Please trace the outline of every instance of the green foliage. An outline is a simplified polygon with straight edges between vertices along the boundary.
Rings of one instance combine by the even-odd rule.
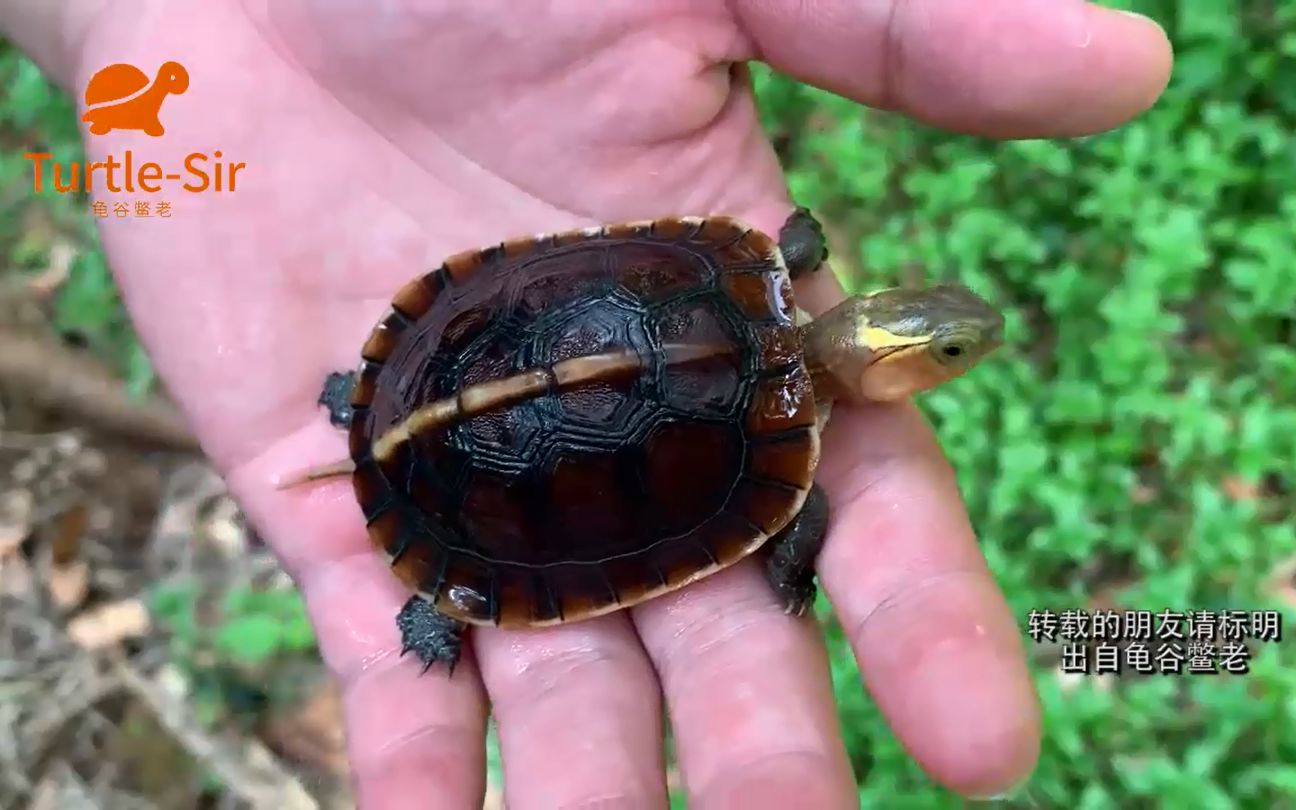
[[[69,269],[69,277],[55,301],[55,326],[63,333],[80,338],[117,369],[131,393],[145,393],[153,384],[152,366],[137,342],[98,244],[92,217],[87,215],[85,194],[32,193],[32,165],[23,153],[48,151],[60,163],[85,160],[72,99],[46,80],[38,68],[0,39],[0,173],[0,268],[39,272],[47,267],[53,245],[62,241],[80,249]]]
[[[209,616],[198,616],[195,589],[188,587],[174,586],[157,590],[152,596],[152,611],[161,618],[171,631],[173,648],[183,660],[196,660],[204,650],[214,652],[219,658],[249,665],[263,664],[278,654],[312,651],[315,646],[315,639],[299,595],[292,589],[274,589],[262,590],[240,587],[225,592],[219,605]]]
[[[1008,309],[1008,347],[990,363],[922,399],[955,468],[986,555],[1019,617],[1032,608],[1082,607],[1099,591],[1131,608],[1280,608],[1262,584],[1296,546],[1296,243],[1296,5],[1158,2],[1137,7],[1168,27],[1179,60],[1171,87],[1152,111],[1116,131],[1085,139],[997,143],[940,133],[796,84],[762,69],[755,74],[765,122],[779,145],[794,195],[831,218],[839,267],[850,290],[920,281],[959,280]],[[1041,806],[1275,807],[1296,796],[1296,656],[1280,645],[1261,645],[1249,675],[1119,680],[1110,690],[1090,678],[1066,692],[1051,668],[1037,668],[1046,737],[1039,768],[1020,799]],[[945,806],[948,800],[908,761],[859,687],[855,664],[839,634],[830,648],[844,723],[866,806]]]
[[[921,399],[952,461],[986,557],[1014,609],[1082,607],[1098,593],[1134,609],[1281,607],[1263,584],[1280,563],[1296,555],[1296,168],[1296,8],[1290,3],[1152,0],[1134,6],[1165,25],[1175,44],[1176,70],[1170,89],[1152,111],[1111,133],[1070,140],[999,143],[940,133],[755,69],[763,118],[781,153],[793,196],[829,219],[836,268],[849,289],[956,279],[1001,304],[1008,314],[1008,345],[991,363]],[[1046,735],[1039,767],[1012,807],[1291,807],[1296,792],[1296,659],[1289,645],[1261,645],[1247,676],[1192,676],[1063,682],[1049,666],[1036,667]],[[959,803],[930,783],[897,743],[864,692],[839,627],[829,626],[830,656],[842,722],[865,807],[953,807]],[[173,630],[181,661],[213,656],[249,665],[312,643],[300,607],[281,594],[234,594],[201,629],[188,594],[162,594],[157,607]],[[0,49],[0,129],[16,132],[23,147],[44,146],[64,160],[80,155],[71,107],[29,64]],[[146,379],[101,256],[88,252],[77,263],[60,305],[59,325],[113,347],[122,368]],[[14,267],[39,268],[49,245],[24,225],[33,205],[20,152],[0,149],[0,250]],[[88,220],[75,198],[41,196],[41,212],[60,228],[86,228]]]
[[[220,594],[215,604],[208,605],[197,585],[175,585],[156,589],[151,595],[150,611],[168,631],[172,660],[188,673],[195,686],[195,701],[199,715],[212,722],[227,715],[256,711],[269,700],[292,697],[292,684],[279,685],[264,677],[267,670],[298,656],[315,652],[315,638],[299,594],[290,588],[256,589],[240,585]]]

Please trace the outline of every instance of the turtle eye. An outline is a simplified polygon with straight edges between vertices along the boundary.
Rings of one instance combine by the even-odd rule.
[[[936,350],[941,361],[947,363],[957,362],[964,358],[968,351],[966,346],[962,341],[955,339],[941,342],[937,347]]]

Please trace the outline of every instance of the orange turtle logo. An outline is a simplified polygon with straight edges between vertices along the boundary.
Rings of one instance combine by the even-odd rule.
[[[183,94],[190,84],[187,70],[177,62],[169,61],[161,65],[152,81],[137,67],[125,63],[112,64],[96,72],[86,87],[84,98],[87,108],[80,121],[90,123],[89,132],[101,136],[113,130],[140,130],[153,137],[162,136],[165,131],[157,116],[163,101],[170,94]]]

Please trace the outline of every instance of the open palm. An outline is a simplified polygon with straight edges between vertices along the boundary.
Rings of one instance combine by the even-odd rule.
[[[824,651],[812,621],[785,616],[757,569],[741,564],[697,585],[625,612],[569,626],[518,633],[477,629],[453,679],[400,655],[394,616],[407,596],[370,546],[348,482],[278,491],[274,484],[287,473],[341,456],[345,440],[315,403],[326,372],[355,366],[359,345],[397,286],[450,253],[522,234],[671,214],[731,213],[773,233],[791,210],[778,163],[759,126],[739,62],[756,58],[816,85],[953,129],[1001,137],[1079,134],[1113,127],[1152,102],[1165,81],[1170,53],[1155,25],[1079,3],[795,0],[604,0],[600,2],[253,0],[245,3],[140,3],[115,19],[99,13],[76,54],[75,87],[104,63],[129,62],[149,71],[169,58],[186,65],[190,88],[162,105],[163,138],[127,131],[87,137],[91,160],[126,152],[174,167],[194,150],[242,163],[236,191],[163,194],[174,206],[170,219],[106,221],[104,246],[153,361],[233,490],[302,589],[326,660],[344,688],[349,748],[362,807],[478,807],[484,784],[483,734],[488,705],[497,719],[510,807],[554,808],[618,799],[614,806],[664,806],[661,708],[668,709],[687,791],[698,806],[830,808],[855,805],[853,780],[838,731]],[[909,751],[935,779],[968,794],[995,793],[1026,775],[1038,754],[1038,717],[1014,622],[983,564],[950,475],[929,432],[912,407],[839,408],[828,433],[820,478],[833,502],[834,520],[820,563],[821,583],[849,636],[868,689]],[[828,273],[797,290],[803,307],[820,312],[840,294]]]

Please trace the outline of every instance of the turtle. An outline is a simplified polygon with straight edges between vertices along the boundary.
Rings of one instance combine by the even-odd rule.
[[[105,134],[114,129],[129,130],[141,130],[154,138],[163,135],[165,131],[159,120],[158,115],[163,99],[169,94],[183,94],[189,86],[189,73],[182,65],[174,61],[167,61],[161,65],[152,81],[138,67],[122,63],[112,64],[98,71],[90,80],[85,91],[84,98],[87,108],[81,117],[81,121],[90,123],[89,131],[94,134]]]
[[[814,319],[796,305],[791,281],[819,271],[829,254],[823,227],[806,207],[795,207],[775,237],[731,216],[666,216],[528,236],[456,253],[399,289],[365,341],[354,369],[327,372],[316,403],[347,436],[349,457],[291,475],[280,487],[349,474],[372,543],[411,594],[396,616],[402,653],[416,653],[424,672],[440,662],[453,674],[469,626],[528,628],[590,619],[680,589],[753,555],[786,614],[801,616],[816,598],[815,565],[831,516],[827,494],[815,480],[823,431],[835,402],[893,401],[958,377],[1002,343],[1003,317],[990,303],[959,284],[884,289],[852,296]]]

